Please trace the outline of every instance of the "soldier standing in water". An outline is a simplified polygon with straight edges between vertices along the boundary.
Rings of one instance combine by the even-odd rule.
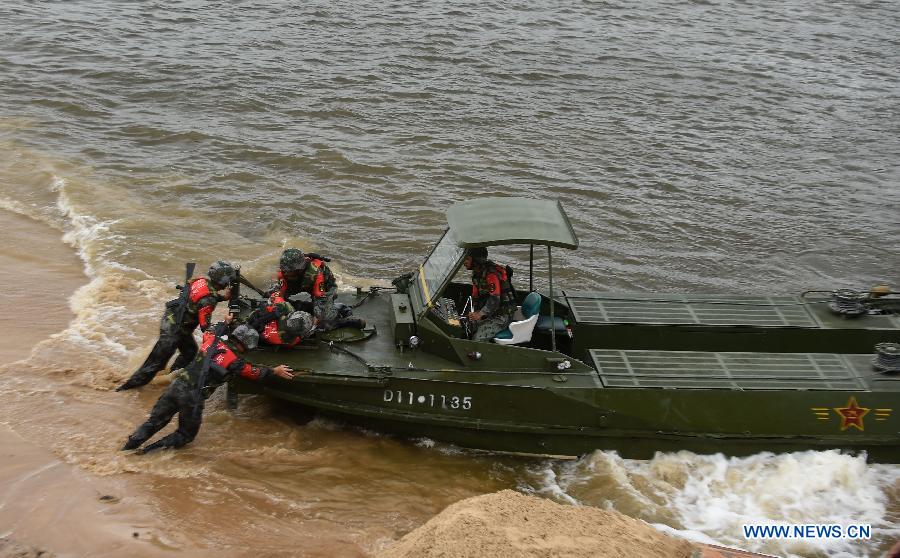
[[[207,277],[188,279],[182,290],[182,296],[166,303],[166,309],[161,321],[159,339],[142,365],[128,380],[116,388],[117,392],[145,385],[151,381],[160,370],[164,369],[169,360],[177,350],[180,354],[173,364],[172,369],[179,369],[190,363],[197,354],[197,345],[192,333],[199,326],[204,333],[209,327],[211,316],[218,302],[230,298],[229,285],[237,275],[233,264],[219,260],[210,266]],[[218,291],[224,290],[223,294],[219,296]]]

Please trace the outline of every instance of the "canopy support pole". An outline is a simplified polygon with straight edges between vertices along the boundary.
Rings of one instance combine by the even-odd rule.
[[[552,250],[550,245],[547,246],[548,252],[549,282],[550,306],[550,317],[551,339],[552,352],[557,352],[555,329],[554,304],[553,276],[552,261]]]
[[[533,281],[534,257],[534,246],[532,243],[530,246],[530,254],[529,277],[529,293],[534,290]]]

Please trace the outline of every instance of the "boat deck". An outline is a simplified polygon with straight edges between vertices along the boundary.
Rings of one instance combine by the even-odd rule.
[[[900,327],[900,317],[887,315],[865,316],[855,319],[848,319],[831,314],[827,307],[827,299],[814,299],[797,296],[744,296],[726,295],[617,293],[564,291],[564,298],[577,322],[593,324],[633,324],[687,326],[734,326],[776,328],[894,329]]]
[[[815,353],[766,353],[618,350],[591,349],[590,353],[604,388],[660,388],[758,390],[779,390],[900,391],[900,375],[887,375],[876,372],[872,366],[872,355],[850,355]]]

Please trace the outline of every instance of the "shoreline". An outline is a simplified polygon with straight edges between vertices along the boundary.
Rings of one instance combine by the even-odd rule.
[[[0,313],[8,317],[28,315],[26,327],[7,327],[0,339],[0,364],[7,364],[28,358],[35,346],[41,341],[64,330],[74,316],[68,304],[63,304],[81,287],[88,283],[83,264],[71,247],[62,242],[62,233],[45,224],[19,214],[0,209],[0,245],[11,248],[0,254],[0,283],[8,287],[0,292]]]
[[[130,486],[127,477],[98,477],[60,460],[49,450],[26,439],[8,422],[0,422],[0,558],[99,555],[110,555],[172,556],[172,549],[166,549],[154,540],[154,533],[165,531],[150,511],[146,501]],[[0,294],[0,312],[7,316],[28,316],[27,321],[6,329],[0,339],[0,374],[14,374],[15,363],[26,361],[41,342],[64,330],[75,316],[66,301],[81,287],[88,283],[83,264],[72,248],[62,241],[62,233],[43,223],[7,210],[0,210],[0,243],[9,248],[0,255],[0,280],[9,287]]]

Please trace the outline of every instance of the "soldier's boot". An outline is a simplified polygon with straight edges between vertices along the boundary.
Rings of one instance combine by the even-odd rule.
[[[142,368],[137,371],[126,381],[114,390],[118,392],[143,386],[150,382],[155,376],[158,370],[146,370]]]
[[[341,321],[338,327],[349,327],[356,328],[361,330],[366,327],[366,321],[361,318],[349,318]]]
[[[133,450],[139,448],[141,444],[145,441],[145,439],[137,438],[133,436],[129,436],[126,442],[123,446],[120,451],[124,451]]]
[[[192,433],[186,432],[180,427],[177,430],[155,442],[149,445],[144,447],[141,453],[148,453],[159,449],[170,448],[179,448],[191,442],[196,435],[196,430]],[[199,423],[196,428],[199,429]]]

